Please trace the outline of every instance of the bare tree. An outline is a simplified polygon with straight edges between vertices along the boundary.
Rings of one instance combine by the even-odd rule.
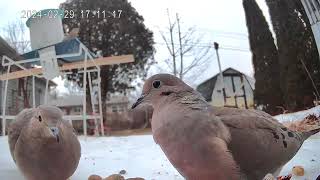
[[[80,87],[78,85],[76,81],[72,81],[64,80],[64,86],[67,90],[67,94],[65,95],[71,95],[80,94],[82,91]]]
[[[209,54],[211,47],[207,45],[202,45],[201,41],[203,36],[196,33],[196,28],[192,27],[188,28],[186,32],[181,32],[180,19],[177,13],[176,16],[176,20],[172,23],[170,18],[169,11],[168,12],[169,26],[168,31],[169,29],[169,36],[168,38],[164,31],[160,31],[161,36],[165,43],[170,55],[170,59],[166,59],[165,62],[170,70],[171,70],[176,77],[178,74],[180,79],[183,79],[186,74],[190,75],[191,73],[192,78],[198,77],[193,75],[192,75],[191,71],[196,70],[200,71],[205,69],[201,68],[208,63],[208,59],[210,58]],[[178,60],[177,57],[180,57],[180,67],[178,68],[176,64]],[[178,34],[178,38],[173,38],[176,33]],[[175,46],[179,46],[178,50]]]
[[[11,22],[5,27],[3,29],[4,34],[4,38],[12,48],[14,48],[17,52],[21,54],[25,53],[30,50],[30,42],[27,37],[26,27],[24,23],[20,20],[16,20],[18,21]]]
[[[19,54],[21,54],[25,53],[30,50],[30,42],[27,37],[26,30],[26,28],[24,24],[21,20],[19,20],[12,22],[8,23],[6,27],[3,28],[3,34],[4,38],[9,45]],[[30,78],[26,77],[18,79],[18,96],[22,96],[23,98],[23,105],[25,108],[30,107],[29,99],[30,93],[28,93],[29,85]]]

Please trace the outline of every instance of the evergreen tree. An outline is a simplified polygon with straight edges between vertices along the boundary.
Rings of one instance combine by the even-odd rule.
[[[294,0],[295,9],[299,12],[299,16],[301,20],[305,26],[304,37],[302,37],[306,40],[304,42],[303,47],[305,50],[303,55],[304,62],[310,74],[312,79],[314,82],[315,87],[313,87],[314,93],[314,95],[318,98],[320,98],[319,96],[320,82],[320,62],[318,49],[315,41],[314,37],[308,17],[302,4],[300,0]]]
[[[74,28],[79,28],[79,39],[91,50],[96,52],[101,51],[103,56],[108,56],[133,54],[135,59],[134,63],[107,66],[102,66],[101,71],[101,78],[103,110],[106,108],[106,104],[107,94],[120,91],[124,92],[128,89],[132,89],[131,82],[137,78],[145,78],[147,70],[153,62],[154,46],[153,33],[144,24],[144,19],[131,5],[127,0],[101,0],[97,1],[87,0],[69,0],[66,2],[61,4],[60,7],[70,14],[63,21],[66,33],[70,31]],[[82,86],[82,74],[76,74],[75,72],[74,76],[69,78],[73,80],[80,78],[79,85]],[[106,117],[104,113],[104,118]]]
[[[254,68],[254,76],[256,81],[255,86],[254,94],[255,102],[257,106],[262,106],[263,110],[271,114],[275,114],[279,113],[279,108],[276,106],[282,106],[283,104],[282,94],[280,86],[280,80],[279,78],[280,74],[279,70],[278,53],[273,38],[266,20],[261,10],[255,0],[243,0],[243,5],[245,12],[246,19],[249,36],[250,46],[252,54],[252,60]]]
[[[268,5],[274,30],[276,35],[279,56],[280,74],[281,88],[283,93],[286,109],[293,111],[303,109],[306,107],[312,106],[312,101],[314,98],[315,89],[312,85],[312,82],[308,76],[307,72],[303,65],[304,62],[307,68],[312,74],[312,79],[319,79],[313,75],[318,74],[313,70],[319,69],[319,66],[314,66],[316,62],[313,60],[319,58],[314,56],[318,53],[313,50],[314,46],[314,41],[311,33],[310,32],[310,25],[305,21],[307,21],[303,15],[299,10],[297,6],[297,1],[287,0],[266,0],[267,5]]]

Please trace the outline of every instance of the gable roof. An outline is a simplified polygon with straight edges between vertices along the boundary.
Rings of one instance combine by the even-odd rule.
[[[4,70],[2,68],[2,56],[5,55],[14,60],[21,60],[22,58],[19,53],[18,54],[14,48],[12,48],[0,35],[0,70]],[[57,86],[57,84],[51,80],[49,82],[50,87],[51,86]],[[46,80],[42,78],[37,78],[37,80],[41,82],[46,83]],[[13,69],[16,67],[11,68]]]
[[[17,54],[15,50],[0,36],[0,56],[5,55],[6,55],[10,57],[15,57]]]
[[[201,83],[197,86],[196,90],[202,94],[202,95],[206,100],[207,101],[211,101],[212,99],[213,90],[214,90],[218,77],[220,74],[221,73],[217,73],[216,75],[211,78],[208,79]],[[255,81],[254,79],[246,75],[241,72],[230,67],[222,71],[224,77],[226,74],[239,74],[243,75],[248,82],[252,90],[254,89],[254,85]]]
[[[1,59],[3,55],[5,55],[9,57],[9,58],[16,59],[14,58],[19,57],[19,54],[14,50],[16,49],[12,48],[0,35],[0,60],[3,60]],[[1,65],[3,63],[0,63],[0,67]]]
[[[216,85],[217,78],[219,74],[218,74],[213,77],[205,81],[199,85],[197,86],[196,90],[202,94],[202,96],[207,100],[205,101],[210,101],[212,100],[212,96],[213,90],[215,87],[215,83]]]

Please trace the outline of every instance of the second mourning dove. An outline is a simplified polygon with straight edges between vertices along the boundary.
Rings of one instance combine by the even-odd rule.
[[[154,110],[151,125],[154,140],[161,148],[169,160],[182,176],[189,180],[237,180],[241,179],[252,180],[262,180],[266,174],[271,173],[277,176],[281,169],[298,151],[304,141],[310,136],[320,131],[319,129],[301,133],[288,130],[285,126],[278,122],[270,115],[261,111],[220,107],[213,107],[207,103],[201,95],[182,81],[174,76],[167,74],[158,74],[149,78],[144,84],[142,95],[132,107],[133,109],[139,105],[148,104],[153,106]]]
[[[78,165],[81,154],[81,147],[76,135],[73,130],[72,126],[66,121],[62,119],[62,114],[61,110],[53,106],[45,106],[44,105],[31,109],[26,109],[19,113],[14,121],[10,124],[8,136],[8,140],[11,154],[13,159],[24,176],[28,180],[65,180],[73,175]]]

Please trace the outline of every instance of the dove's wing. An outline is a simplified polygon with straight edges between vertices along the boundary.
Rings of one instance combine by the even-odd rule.
[[[24,109],[23,111],[19,113],[19,114],[16,118],[12,123],[10,123],[8,130],[8,140],[10,151],[11,154],[15,162],[14,152],[16,143],[20,135],[22,129],[26,126],[33,116],[34,115],[34,111],[31,109]]]
[[[242,171],[247,175],[249,179],[261,179],[268,173],[272,173],[288,162],[297,152],[305,139],[302,133],[290,131],[285,126],[278,122],[269,115],[263,112],[254,110],[245,110],[229,108],[213,108],[213,115],[220,117],[221,121],[228,127],[231,135],[231,140],[228,146],[234,158],[239,165]]]
[[[76,163],[76,167],[77,167],[79,160],[81,156],[81,147],[79,142],[75,131],[71,124],[68,121],[64,120],[62,121],[61,130],[64,137],[68,143],[67,145],[70,152],[74,152],[67,158],[69,158],[68,161]]]
[[[240,180],[240,174],[237,165],[228,149],[227,144],[230,138],[228,130],[220,120],[213,116],[211,117],[208,111],[202,109],[202,106],[197,106],[190,101],[183,100],[178,103],[167,104],[159,109],[155,109],[152,119],[153,136],[155,140],[160,146],[170,161],[185,178],[190,179],[212,180],[214,178],[222,180]],[[187,103],[185,107],[181,107],[179,103]]]

